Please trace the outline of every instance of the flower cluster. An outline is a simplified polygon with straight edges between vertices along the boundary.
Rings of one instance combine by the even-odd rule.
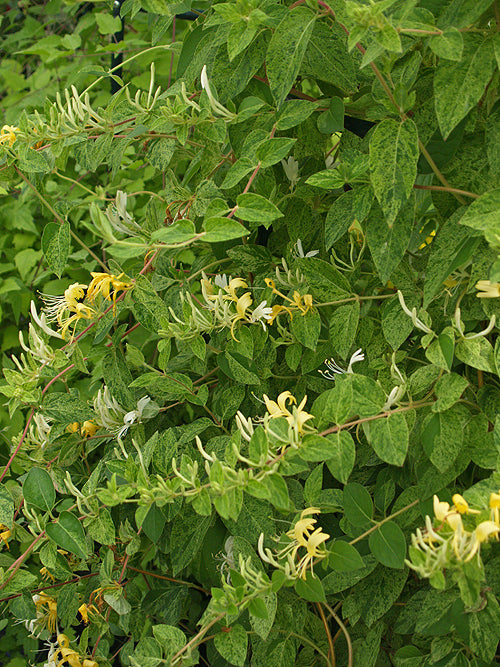
[[[271,312],[270,323],[273,323],[277,316],[285,312],[292,318],[294,312],[300,312],[302,316],[311,311],[313,306],[312,295],[310,294],[301,295],[296,289],[291,298],[280,292],[277,288],[274,280],[267,278],[265,280],[266,285],[272,289],[273,294],[280,296],[288,305],[273,305]]]
[[[453,495],[453,505],[439,500],[438,496],[434,495],[434,521],[427,515],[425,521],[425,530],[418,529],[412,537],[412,545],[409,550],[410,559],[404,562],[424,578],[429,578],[433,585],[440,587],[444,584],[443,570],[456,571],[460,572],[463,566],[476,558],[479,566],[481,545],[492,539],[497,538],[500,532],[500,493],[491,493],[489,501],[489,518],[486,518],[488,510],[472,509],[464,498],[459,494]],[[485,519],[478,522],[476,518]]]
[[[261,534],[258,543],[258,551],[262,560],[272,565],[285,573],[286,577],[291,580],[299,578],[305,579],[308,568],[315,577],[313,568],[314,563],[327,557],[328,553],[324,544],[331,536],[323,532],[321,527],[315,528],[317,520],[310,515],[319,514],[320,510],[314,507],[310,507],[303,510],[300,517],[286,534],[290,541],[283,549],[274,553],[268,548],[264,548],[263,543],[264,535]],[[299,551],[305,548],[305,552]]]
[[[62,633],[57,636],[57,644],[50,644],[49,654],[47,660],[46,667],[60,667],[66,664],[72,667],[98,667],[98,663],[92,659],[81,657],[78,652],[70,648],[70,642],[68,637]]]
[[[13,145],[17,138],[15,133],[19,132],[19,128],[14,126],[4,125],[0,130],[0,145],[6,144],[10,147]]]
[[[34,316],[35,321],[47,334],[65,339],[69,328],[73,325],[70,341],[73,339],[78,323],[82,319],[91,321],[98,315],[93,304],[99,295],[113,303],[113,313],[116,314],[116,303],[118,292],[130,290],[134,283],[121,280],[125,274],[116,275],[105,273],[91,273],[92,279],[89,285],[77,283],[72,284],[65,290],[63,295],[41,295],[45,304],[43,319]],[[52,322],[56,322],[61,331],[55,332],[47,326]],[[92,307],[84,303],[86,299],[92,303]],[[37,311],[32,305],[32,313]]]

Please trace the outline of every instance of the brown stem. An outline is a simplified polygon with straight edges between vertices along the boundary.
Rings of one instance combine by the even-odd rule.
[[[448,192],[452,194],[462,195],[476,199],[480,197],[481,195],[467,191],[462,190],[449,187],[439,186],[429,186],[416,184],[412,187],[415,189],[438,191]]]
[[[317,602],[316,606],[320,615],[327,637],[329,648],[329,656],[328,654],[329,662],[329,667],[335,667],[336,663],[334,646],[333,641],[328,623],[323,610],[321,603]]]
[[[345,637],[348,649],[348,660],[347,667],[353,667],[353,649],[351,639],[346,627],[344,623],[336,613],[329,605],[325,603],[325,605],[328,610],[341,629]]]
[[[320,436],[324,436],[329,434],[338,432],[347,428],[378,419],[389,417],[394,414],[429,406],[433,404],[433,401],[418,404],[414,404],[407,406],[384,412],[374,416],[362,418],[343,424],[331,427],[319,433]]]

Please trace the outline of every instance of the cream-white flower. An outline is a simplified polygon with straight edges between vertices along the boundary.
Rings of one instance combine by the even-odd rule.
[[[48,335],[56,338],[63,339],[62,335],[58,332],[54,330],[49,327],[47,322],[47,318],[44,312],[40,312],[40,316],[37,312],[35,303],[32,299],[30,306],[31,316],[34,321],[40,328],[43,331]]]
[[[304,253],[304,252],[301,239],[299,238],[296,243],[294,247],[295,254],[300,258],[306,258],[313,257],[318,254],[319,254],[320,250],[313,250],[306,253]]]
[[[289,156],[288,160],[282,159],[281,162],[284,171],[287,178],[290,182],[293,188],[298,179],[298,162],[293,156]]]

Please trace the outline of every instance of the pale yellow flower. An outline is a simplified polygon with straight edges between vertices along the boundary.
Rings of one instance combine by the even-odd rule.
[[[481,544],[487,542],[491,536],[495,536],[498,540],[498,534],[500,531],[500,527],[494,521],[484,521],[478,525],[474,531],[470,545],[471,549],[463,562],[469,562],[480,550]]]
[[[4,125],[0,130],[0,144],[5,144],[6,142],[10,148],[16,140],[16,132],[19,132],[19,128],[14,126]]]
[[[439,501],[438,495],[433,495],[433,504],[434,514],[438,521],[445,521],[450,508],[449,503]]]
[[[482,298],[495,298],[500,297],[500,283],[492,283],[488,280],[481,280],[476,283],[475,287],[478,291],[477,297]]]
[[[468,513],[469,511],[469,506],[466,500],[459,494],[454,494],[452,498],[455,508],[460,514]]]
[[[50,634],[54,634],[56,632],[57,620],[57,601],[52,597],[43,592],[40,593],[33,596],[33,600],[37,611],[37,625],[45,625]]]
[[[236,323],[241,320],[247,321],[247,316],[246,312],[252,304],[251,292],[247,292],[237,299],[236,304],[236,315],[232,321],[231,328],[231,335],[234,340],[237,340],[234,334],[234,328]]]
[[[84,438],[92,437],[100,427],[92,420],[88,420],[83,423],[80,429],[81,436]]]
[[[321,560],[327,556],[327,552],[322,545],[331,537],[327,534],[322,532],[322,528],[320,527],[315,530],[308,538],[306,546],[307,554],[302,557],[298,564],[299,575],[302,579],[306,578],[307,569],[310,565],[311,573],[314,577],[313,564],[314,566],[314,559]]]
[[[8,527],[1,523],[0,524],[0,545],[2,541],[7,547],[9,550],[8,540],[11,536],[11,531]]]
[[[296,427],[298,433],[303,434],[305,422],[313,418],[313,416],[303,410],[307,400],[307,396],[304,397],[299,405],[291,413],[287,406],[287,401],[296,405],[296,399],[288,390],[279,395],[276,402],[269,399],[268,395],[262,395],[270,418],[285,417],[290,426]]]
[[[43,579],[48,580],[55,582],[55,577],[44,565],[39,571],[42,576]]]
[[[489,506],[491,510],[491,520],[495,522],[496,524],[500,526],[500,490],[499,493],[491,493],[489,502]]]
[[[307,547],[307,541],[310,536],[310,531],[314,531],[314,527],[317,522],[317,520],[310,517],[308,515],[320,513],[319,508],[311,507],[302,511],[300,519],[294,524],[293,528],[286,533],[286,535],[297,543],[292,552],[292,557],[295,558],[297,551],[300,547]]]
[[[57,667],[60,667],[65,664],[69,665],[71,667],[99,667],[98,663],[91,659],[85,658],[81,658],[77,652],[69,647],[70,644],[69,639],[66,635],[60,634],[57,638],[59,648],[57,649],[52,657],[53,661],[58,660]],[[61,658],[59,661],[59,655]]]
[[[134,284],[131,282],[122,281],[121,278],[126,274],[122,273],[118,276],[111,274],[100,272],[91,272],[92,280],[88,287],[87,293],[87,297],[90,301],[94,301],[96,297],[100,294],[107,300],[113,302],[113,313],[116,309],[116,299],[119,291],[126,291],[133,288]]]

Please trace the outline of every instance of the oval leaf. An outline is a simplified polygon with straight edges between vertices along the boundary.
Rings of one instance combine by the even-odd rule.
[[[84,530],[80,522],[75,515],[68,511],[64,511],[60,513],[57,521],[46,525],[46,534],[60,547],[72,553],[85,560],[88,556]]]
[[[23,483],[23,495],[25,502],[38,508],[44,511],[49,511],[54,507],[56,496],[54,485],[48,472],[40,468],[35,467],[30,470]]]

